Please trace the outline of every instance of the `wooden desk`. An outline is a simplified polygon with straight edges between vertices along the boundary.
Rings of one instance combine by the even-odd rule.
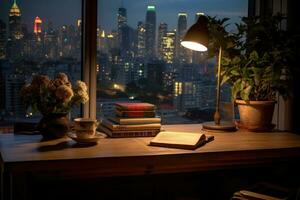
[[[240,131],[233,133],[213,133],[215,140],[195,150],[184,150],[147,146],[151,138],[102,139],[96,146],[83,147],[78,145],[72,140],[68,138],[64,138],[51,141],[41,141],[41,136],[37,135],[30,136],[26,135],[16,135],[12,134],[0,135],[1,169],[2,191],[3,198],[8,199],[14,199],[14,195],[16,194],[14,180],[21,177],[24,174],[44,174],[48,175],[53,172],[65,178],[96,177],[109,177],[135,175],[177,173],[209,170],[245,166],[253,164],[261,164],[300,158],[300,136],[288,133],[250,133]],[[170,125],[163,128],[167,130],[199,131],[202,125]]]

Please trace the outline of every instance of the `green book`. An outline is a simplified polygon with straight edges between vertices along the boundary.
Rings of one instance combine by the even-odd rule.
[[[118,124],[112,121],[105,119],[103,119],[101,123],[104,126],[110,129],[110,130],[119,131],[127,131],[144,130],[159,129],[161,128],[161,124],[160,123],[142,124],[123,125]]]

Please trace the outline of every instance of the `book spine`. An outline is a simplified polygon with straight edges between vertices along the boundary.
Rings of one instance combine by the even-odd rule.
[[[106,127],[114,131],[134,131],[154,129],[159,129],[161,128],[161,124],[160,123],[150,124],[130,125],[126,125],[112,124],[114,123],[106,120],[103,120],[101,124]]]
[[[121,125],[131,125],[144,124],[161,123],[161,118],[157,118],[159,117],[155,118],[110,118],[110,120],[117,123]]]
[[[153,111],[155,110],[155,106],[153,105],[137,105],[139,104],[135,105],[134,104],[128,105],[121,105],[117,104],[115,105],[116,109],[118,109],[124,111]]]
[[[155,112],[151,112],[135,111],[119,111],[119,112],[117,111],[116,113],[117,117],[124,117],[131,118],[146,117],[155,117]]]
[[[105,133],[109,136],[115,138],[135,137],[153,137],[157,135],[160,131],[160,129],[147,130],[137,131],[113,131],[106,127],[102,125],[100,125],[99,128],[99,130]]]
[[[126,132],[113,132],[111,133],[111,137],[118,138],[135,137],[153,137],[157,135],[160,131],[161,130],[151,130],[147,131],[142,131]]]

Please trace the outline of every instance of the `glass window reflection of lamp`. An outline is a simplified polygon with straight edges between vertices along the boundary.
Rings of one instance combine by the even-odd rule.
[[[181,43],[182,46],[189,49],[202,52],[207,51],[209,40],[208,21],[207,17],[202,14],[203,15],[199,15],[197,22],[188,30]],[[209,122],[203,123],[203,129],[205,130],[218,131],[228,131],[228,132],[236,130],[236,126],[231,122],[223,122],[221,121],[220,106],[220,74],[222,50],[221,45],[219,49],[218,61],[217,84],[216,111],[215,109],[214,120],[213,122]]]

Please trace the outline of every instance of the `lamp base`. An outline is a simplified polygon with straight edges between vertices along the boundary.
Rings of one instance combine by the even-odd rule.
[[[213,121],[211,122],[206,122],[202,124],[202,130],[206,131],[219,132],[232,132],[237,131],[236,125],[231,122],[220,122],[220,124],[219,125],[215,124],[215,122]]]

